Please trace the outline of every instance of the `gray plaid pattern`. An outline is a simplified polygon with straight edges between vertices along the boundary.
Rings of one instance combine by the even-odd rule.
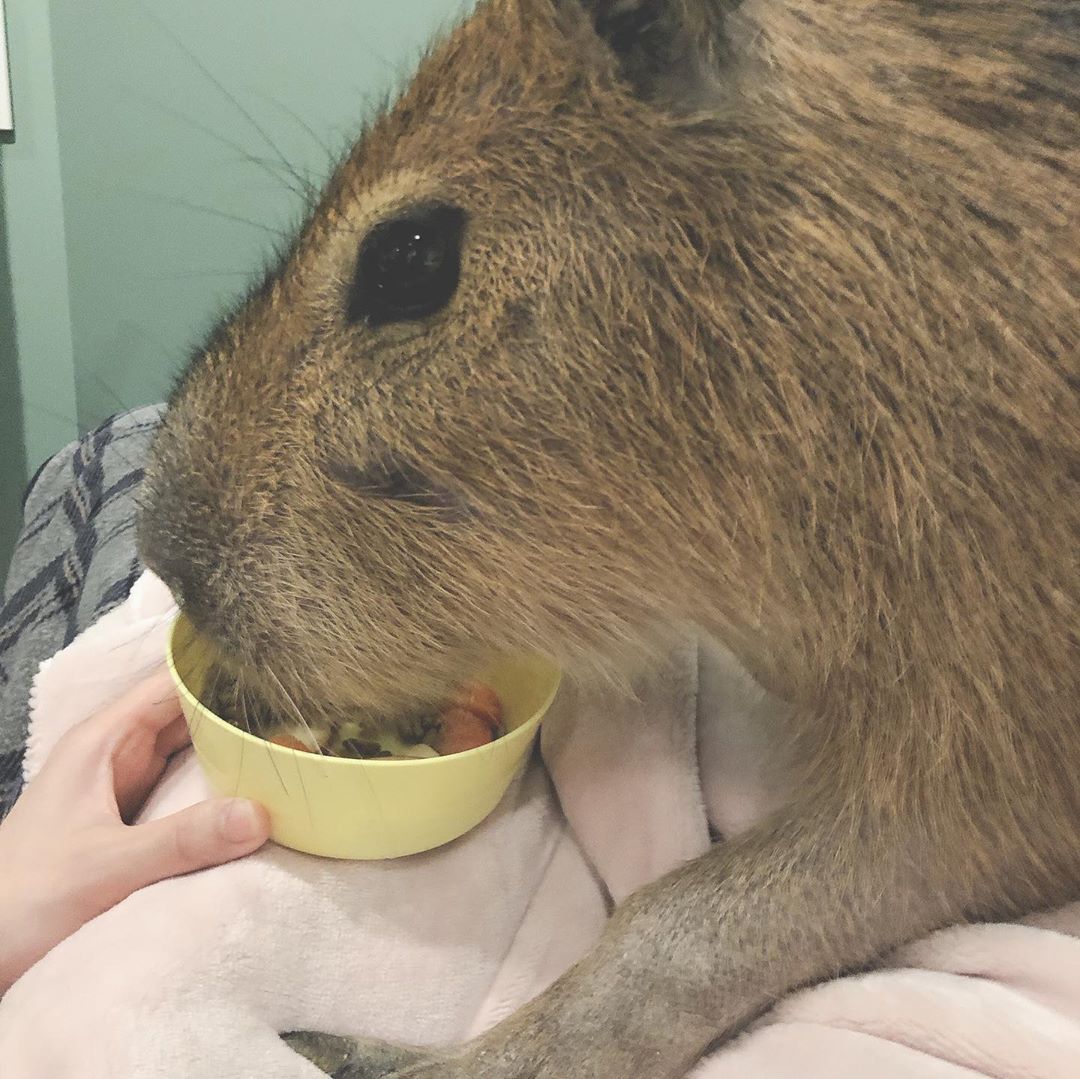
[[[21,790],[23,751],[27,728],[30,685],[41,662],[72,641],[77,634],[124,600],[142,569],[135,550],[135,506],[147,453],[161,416],[162,406],[152,406],[115,416],[47,461],[32,481],[24,505],[24,525],[13,556],[0,607],[0,819],[8,811]]]

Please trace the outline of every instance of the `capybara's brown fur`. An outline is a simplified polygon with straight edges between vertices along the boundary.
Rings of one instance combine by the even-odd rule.
[[[1071,0],[489,0],[429,54],[408,91],[359,140],[281,264],[211,337],[172,400],[149,472],[141,549],[253,690],[275,707],[322,715],[400,712],[455,679],[487,648],[542,650],[577,680],[619,686],[687,625],[724,643],[772,693],[790,703],[801,764],[796,798],[773,820],[630,899],[596,952],[512,1021],[415,1074],[436,1077],[673,1077],[792,987],[866,964],[899,942],[961,918],[1012,916],[1080,893],[1080,614],[1080,307],[1080,12]],[[370,236],[404,218],[461,245],[457,285],[419,283],[414,311],[383,309]]]

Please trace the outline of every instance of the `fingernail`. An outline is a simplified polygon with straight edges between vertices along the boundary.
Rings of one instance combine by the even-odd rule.
[[[247,843],[263,831],[260,809],[251,801],[244,799],[231,799],[221,808],[218,818],[218,827],[221,837],[231,843]]]

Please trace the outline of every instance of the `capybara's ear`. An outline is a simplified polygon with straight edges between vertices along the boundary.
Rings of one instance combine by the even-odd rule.
[[[740,6],[740,0],[554,0],[560,9],[572,14],[575,8],[589,19],[596,33],[615,55],[620,75],[638,96],[668,107],[692,110],[716,92],[724,83],[724,67],[733,57],[732,17]]]

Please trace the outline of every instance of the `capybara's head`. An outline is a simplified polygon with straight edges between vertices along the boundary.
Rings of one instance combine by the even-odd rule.
[[[799,665],[808,611],[833,622],[837,639],[889,616],[869,584],[882,577],[881,550],[901,552],[936,519],[934,457],[966,408],[982,408],[992,392],[988,356],[1007,380],[1014,356],[1038,366],[1062,349],[1050,315],[1065,309],[1062,230],[1069,202],[1063,117],[1030,124],[1054,69],[1021,70],[1009,44],[1073,32],[1025,3],[939,4],[900,0],[488,0],[427,57],[406,93],[360,137],[279,265],[209,337],[173,396],[152,456],[139,532],[142,554],[255,691],[315,713],[403,708],[438,689],[489,650],[540,650],[573,671],[615,673],[686,622],[707,626],[783,691]]]

